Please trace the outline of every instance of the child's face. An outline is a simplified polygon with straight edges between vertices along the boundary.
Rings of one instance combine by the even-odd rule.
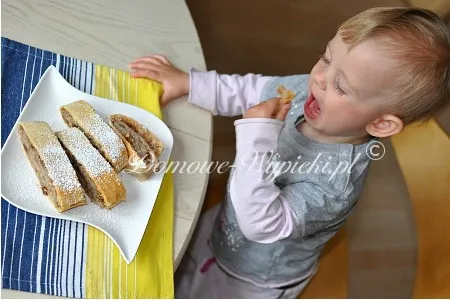
[[[323,136],[336,137],[358,137],[367,136],[366,126],[374,120],[387,113],[391,103],[388,85],[396,78],[393,69],[394,61],[383,52],[380,43],[375,40],[368,40],[361,43],[348,52],[348,45],[342,41],[338,33],[329,43],[323,56],[312,69],[309,85],[309,96],[305,104],[305,120],[312,128]]]

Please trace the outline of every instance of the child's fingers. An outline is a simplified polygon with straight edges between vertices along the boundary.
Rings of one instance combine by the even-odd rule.
[[[279,100],[278,98],[274,98],[267,100],[259,104],[254,108],[259,110],[262,117],[273,117],[276,113]]]
[[[163,95],[161,97],[160,103],[162,107],[164,107],[168,104],[170,103],[171,99],[172,98],[166,97],[166,96],[164,92]]]
[[[151,63],[157,65],[162,65],[163,63],[163,61],[161,59],[154,56],[147,56],[136,59],[130,63]]]
[[[128,64],[128,67],[135,70],[157,70],[161,69],[161,65],[157,65],[151,62],[134,62]]]
[[[276,114],[275,117],[277,119],[281,121],[284,121],[289,110],[291,105],[289,104],[291,103],[285,103],[287,104],[283,104]]]
[[[148,70],[136,70],[131,72],[130,75],[133,78],[146,78],[157,81],[161,81],[160,80],[159,72],[152,70]]]
[[[152,55],[147,55],[149,56],[145,56],[139,57],[133,60],[132,62],[141,61],[143,61],[154,58],[154,56]]]
[[[271,116],[276,116],[276,115],[279,110],[279,103],[280,99],[278,98],[273,98],[269,100],[268,99],[265,103],[265,106],[267,110],[267,111],[270,115]]]
[[[275,112],[277,105],[279,101],[279,98],[271,98],[271,99],[264,101],[262,104],[268,111]]]
[[[165,56],[156,54],[157,55],[153,55],[153,58],[154,56],[157,60],[158,59],[165,64],[170,65],[171,65],[171,64],[167,58]]]

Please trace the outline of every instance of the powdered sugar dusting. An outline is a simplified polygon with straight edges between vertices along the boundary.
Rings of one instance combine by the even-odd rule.
[[[95,138],[102,144],[105,150],[115,163],[120,159],[122,154],[125,149],[125,146],[120,138],[105,121],[103,121],[99,115],[95,114],[89,114],[82,121],[85,125],[87,130],[92,133]]]
[[[66,154],[61,145],[57,145],[49,144],[42,149],[41,157],[47,169],[49,177],[52,179],[53,183],[61,189],[66,191],[70,191],[76,189],[81,189],[81,185],[78,180],[75,172]]]
[[[2,175],[5,180],[3,184],[7,185],[9,189],[13,192],[18,201],[25,203],[31,199],[38,199],[42,200],[42,204],[50,208],[54,209],[53,204],[45,198],[42,192],[40,184],[38,179],[34,172],[32,167],[27,161],[25,153],[21,152],[15,155],[14,162],[14,170]]]
[[[36,177],[24,153],[18,138],[10,138],[2,150],[2,192],[5,198],[28,211],[41,215],[82,222],[94,226],[107,233],[114,239],[126,258],[132,260],[138,248],[141,238],[151,214],[154,202],[157,197],[163,176],[157,176],[152,180],[140,182],[130,175],[123,172],[119,174],[127,188],[127,201],[110,210],[100,208],[88,200],[88,205],[78,207],[67,211],[63,214],[56,212],[51,203],[43,194]],[[170,131],[165,128],[162,122],[151,116],[149,118],[136,107],[118,102],[112,102],[82,93],[68,85],[66,89],[61,83],[67,84],[57,70],[50,70],[43,78],[43,82],[29,100],[30,105],[22,111],[21,120],[42,120],[47,122],[55,132],[63,130],[67,128],[58,112],[58,108],[83,97],[97,109],[104,121],[106,116],[119,112],[134,116],[145,124],[153,124],[168,141],[172,139]],[[173,146],[169,142],[169,154]],[[80,115],[74,114],[78,121]]]
[[[101,228],[105,231],[111,233],[116,236],[121,233],[125,233],[127,228],[132,228],[136,220],[136,214],[132,210],[123,207],[119,210],[114,208],[112,209],[107,209],[98,207],[98,206],[89,204],[85,207],[81,207],[76,211],[77,217],[78,217],[84,220],[89,220],[95,218],[95,225]]]
[[[94,148],[82,131],[75,127],[74,127],[58,132],[57,135],[60,140],[66,148],[70,151],[77,161],[79,163],[84,166],[90,175],[96,177],[109,172],[113,172],[112,168],[109,164],[98,151],[98,150]]]

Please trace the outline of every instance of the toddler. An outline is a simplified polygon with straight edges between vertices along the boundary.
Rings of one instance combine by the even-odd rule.
[[[309,74],[274,77],[251,74],[243,76],[218,74],[214,71],[200,72],[193,69],[186,73],[173,66],[165,57],[156,55],[140,58],[130,63],[132,76],[148,78],[162,83],[165,89],[160,102],[164,105],[184,95],[189,95],[188,101],[217,115],[232,116],[244,115],[235,123],[236,137],[236,158],[230,176],[224,201],[201,216],[194,236],[175,277],[176,298],[296,298],[316,272],[320,254],[326,244],[337,232],[354,209],[363,187],[370,163],[370,146],[379,139],[389,137],[402,131],[405,125],[429,118],[448,103],[450,98],[450,41],[449,24],[430,11],[413,8],[373,8],[358,14],[342,24]],[[294,97],[291,103],[279,104],[277,90],[283,87],[293,92]]]

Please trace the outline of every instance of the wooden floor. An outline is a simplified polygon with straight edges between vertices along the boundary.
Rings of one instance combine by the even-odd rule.
[[[442,229],[448,224],[450,208],[450,187],[448,158],[448,137],[434,124],[424,128],[410,128],[395,139],[385,141],[387,154],[382,160],[372,166],[369,175],[369,182],[356,212],[342,230],[328,245],[322,257],[319,271],[299,298],[399,298],[445,296],[450,297],[446,283],[450,281],[448,274],[450,266],[444,262],[444,253],[450,253],[448,245],[449,237]],[[286,75],[300,73],[308,73],[341,22],[360,11],[375,6],[403,6],[407,3],[402,0],[317,0],[313,1],[269,0],[186,0],[198,30],[208,69],[230,74],[261,73],[268,75]],[[233,161],[235,153],[234,118],[215,117],[214,124],[213,161]],[[209,187],[206,196],[204,210],[221,200],[224,194],[227,175],[213,173],[210,177]],[[437,161],[426,159],[420,166],[413,163],[413,157],[426,157],[429,150]],[[442,184],[437,184],[432,179],[440,180]],[[440,157],[447,155],[447,160]],[[443,164],[437,165],[438,159]]]

